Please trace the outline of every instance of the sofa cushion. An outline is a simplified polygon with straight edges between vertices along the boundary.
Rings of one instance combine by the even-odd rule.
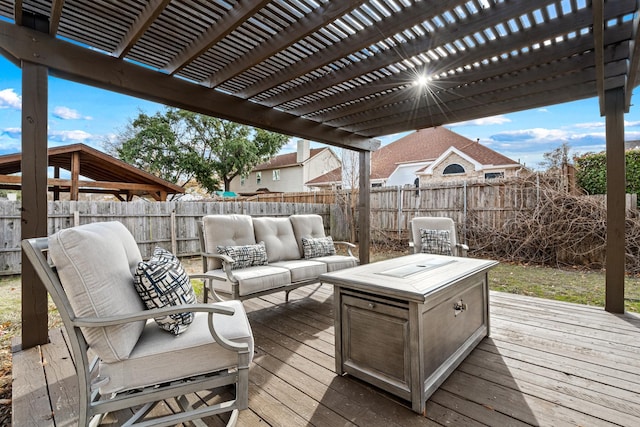
[[[452,255],[452,250],[449,230],[444,230],[424,229],[420,228],[421,244],[421,252],[424,253],[444,255]]]
[[[254,293],[277,288],[291,284],[291,275],[289,270],[284,268],[271,265],[249,267],[233,271],[233,277],[239,282],[239,296],[245,296]],[[212,270],[206,272],[207,275],[213,277],[212,284],[215,290],[226,293],[231,294],[232,290],[231,285],[224,270],[220,269]]]
[[[319,278],[318,276],[327,272],[327,267],[325,263],[314,260],[290,260],[286,261],[281,261],[273,263],[271,265],[288,269],[291,275],[291,282],[293,283],[302,281],[306,281]]]
[[[295,215],[291,215],[289,218],[293,228],[300,255],[300,258],[304,257],[304,250],[302,241],[302,237],[311,238],[320,238],[325,237],[325,231],[322,216],[315,214],[299,214]]]
[[[327,272],[331,272],[357,266],[359,264],[359,260],[355,257],[346,255],[333,255],[329,256],[314,258],[314,261],[325,263],[327,266]]]
[[[177,337],[172,337],[159,329],[153,322],[148,322],[139,341],[128,360],[108,363],[101,361],[99,366],[100,376],[106,380],[100,387],[100,393],[105,394],[139,388],[236,366],[238,353],[227,350],[215,342],[209,331],[207,313],[199,312],[195,314],[192,326],[185,332]],[[248,344],[250,360],[253,355],[254,341],[251,329],[242,305],[239,301],[227,301],[216,304],[234,308],[235,312],[232,316],[213,314],[213,322],[219,334],[225,338],[236,342]]]
[[[305,260],[308,259],[326,256],[335,255],[336,253],[332,238],[328,236],[329,237],[313,238],[302,237],[303,251]]]
[[[79,317],[107,317],[142,312],[145,308],[135,289],[133,282],[133,272],[142,258],[134,238],[124,225],[118,222],[104,222],[84,225],[59,231],[49,238],[49,253],[64,287],[75,315]],[[83,328],[83,332],[89,345],[104,362],[112,362],[127,359],[135,345],[145,325],[145,320],[122,325],[99,328]]]
[[[134,286],[148,309],[196,303],[196,297],[188,276],[177,257],[170,252],[160,247],[156,247],[152,256],[148,261],[139,262],[134,278]],[[175,335],[184,332],[193,320],[193,312],[185,311],[186,312],[154,318],[155,322],[163,329]]]
[[[301,255],[296,240],[292,225],[288,218],[260,217],[253,220],[256,241],[264,241],[266,247],[268,259],[270,263],[279,261],[300,259]]]
[[[240,269],[253,266],[260,266],[268,264],[267,254],[264,242],[259,242],[258,244],[252,245],[228,246],[217,246],[218,253],[231,257],[234,261],[232,265],[232,270]]]
[[[229,246],[252,245],[256,244],[252,219],[250,215],[237,215],[210,215],[204,216],[202,221],[203,241],[205,252],[212,253],[217,253],[217,246]],[[208,258],[207,263],[207,270],[213,270],[223,267],[220,259]]]

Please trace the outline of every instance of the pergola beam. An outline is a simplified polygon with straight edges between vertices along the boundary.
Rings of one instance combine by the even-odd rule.
[[[113,53],[117,57],[121,58],[125,56],[134,45],[142,36],[147,29],[152,25],[154,21],[171,1],[172,0],[151,0],[144,9],[142,14],[138,16],[134,23],[129,29]]]
[[[278,52],[295,43],[325,26],[327,21],[332,21],[354,9],[364,2],[363,0],[355,1],[348,1],[344,0],[337,2],[328,2],[293,24],[285,28],[282,32],[251,50],[251,55],[245,55],[240,57],[209,77],[205,84],[210,87],[218,86],[233,77],[240,74],[255,65],[274,55]]]
[[[174,58],[170,63],[165,66],[163,70],[171,75],[177,72],[188,65],[192,61],[236,29],[254,14],[271,1],[269,0],[248,0],[239,2],[236,6],[232,8],[229,12],[223,19],[211,26],[186,49]],[[208,82],[204,84],[210,86]]]

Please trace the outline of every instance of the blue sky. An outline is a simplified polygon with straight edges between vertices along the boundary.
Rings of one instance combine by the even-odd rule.
[[[481,143],[503,154],[532,168],[538,167],[544,153],[559,147],[564,141],[570,144],[572,154],[603,151],[605,147],[604,117],[600,117],[597,99],[572,102],[538,109],[486,118],[447,126],[454,131],[473,140],[479,138]],[[81,142],[101,150],[105,141],[123,130],[130,119],[135,118],[141,110],[150,115],[163,109],[162,105],[50,77],[49,82],[49,147]],[[20,69],[0,56],[0,154],[19,152],[21,148],[20,134],[21,116],[20,106],[22,93]],[[640,106],[632,106],[630,111],[625,117],[626,140],[640,140]],[[407,134],[403,133],[380,138],[382,144],[387,144]],[[292,139],[283,152],[295,150],[296,139]],[[634,97],[640,96],[640,91],[636,90]]]

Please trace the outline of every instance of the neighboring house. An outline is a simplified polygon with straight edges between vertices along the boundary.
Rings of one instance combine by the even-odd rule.
[[[310,191],[310,187],[306,183],[341,166],[341,162],[338,156],[329,148],[310,149],[309,141],[300,140],[297,145],[297,152],[279,155],[269,161],[255,167],[247,177],[236,177],[231,181],[230,190],[242,195],[251,194],[263,191],[274,192],[299,192]]]
[[[437,127],[419,130],[385,146],[371,154],[371,186],[394,186],[415,185],[418,177],[420,186],[429,183],[462,180],[486,180],[514,176],[524,168],[521,164],[481,144],[477,141],[473,141],[443,127]]]

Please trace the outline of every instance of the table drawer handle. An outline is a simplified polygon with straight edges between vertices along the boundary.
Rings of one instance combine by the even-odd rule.
[[[468,305],[461,300],[459,301],[454,303],[453,310],[454,308],[454,316],[456,316],[464,311],[468,309]]]

